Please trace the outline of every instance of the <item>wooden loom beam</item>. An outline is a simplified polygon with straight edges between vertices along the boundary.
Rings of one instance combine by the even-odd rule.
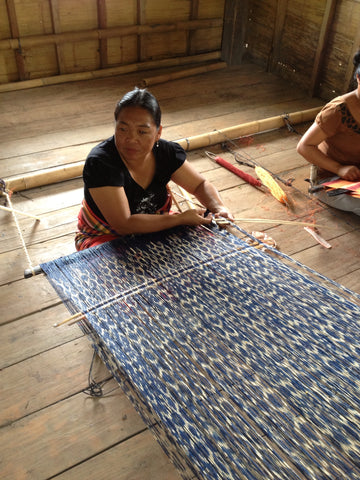
[[[284,115],[279,115],[260,120],[245,123],[235,126],[219,130],[216,130],[199,135],[178,140],[174,140],[178,143],[187,151],[198,149],[226,141],[228,139],[238,138],[245,135],[250,135],[280,128],[284,126]],[[84,164],[84,161],[78,162],[38,171],[39,172],[4,179],[7,190],[15,192],[29,189],[60,182],[81,176]],[[295,112],[287,115],[287,119],[293,124],[301,123],[313,120],[321,108],[321,106],[306,110]]]

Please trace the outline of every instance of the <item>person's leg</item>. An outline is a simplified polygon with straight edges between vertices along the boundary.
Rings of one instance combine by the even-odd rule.
[[[334,196],[329,196],[325,191],[321,191],[314,194],[320,201],[332,207],[340,210],[354,213],[360,216],[360,198],[354,197],[350,195],[346,194],[342,194]]]

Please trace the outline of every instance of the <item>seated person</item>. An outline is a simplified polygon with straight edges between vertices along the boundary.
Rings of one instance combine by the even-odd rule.
[[[336,177],[353,182],[360,181],[360,49],[355,55],[353,60],[355,67],[355,77],[357,84],[357,89],[334,99],[324,106],[317,116],[314,123],[305,133],[297,145],[297,150],[309,163],[313,164],[311,180],[314,184],[320,184]],[[360,198],[353,197],[345,193],[330,197],[325,190],[319,190],[315,195],[323,202],[338,209],[352,212],[360,216]]]
[[[76,250],[82,250],[105,242],[122,235],[156,232],[180,225],[207,225],[211,223],[212,215],[204,217],[205,208],[217,216],[233,219],[232,215],[224,205],[216,188],[194,169],[186,159],[186,153],[179,144],[161,139],[161,110],[155,97],[145,89],[136,89],[126,94],[117,104],[115,110],[115,131],[114,135],[93,148],[86,159],[83,172],[84,186],[84,199],[78,218],[78,231],[75,238]],[[204,209],[189,209],[182,213],[170,214],[171,198],[167,184],[171,180],[195,196]]]

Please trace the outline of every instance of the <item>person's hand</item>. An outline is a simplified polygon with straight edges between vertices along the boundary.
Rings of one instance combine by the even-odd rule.
[[[345,180],[350,181],[355,181],[360,180],[360,170],[357,166],[353,165],[344,165],[339,168],[338,173],[339,177],[340,177]]]
[[[189,209],[191,210],[186,210],[186,211],[179,214],[178,213],[178,217],[181,221],[181,224],[186,225],[190,225],[194,226],[201,225],[207,225],[211,224],[212,220],[212,216],[208,215],[204,218],[205,209]]]
[[[213,211],[215,219],[220,217],[229,219],[231,221],[235,220],[234,219],[233,215],[231,213],[225,206],[222,206]]]

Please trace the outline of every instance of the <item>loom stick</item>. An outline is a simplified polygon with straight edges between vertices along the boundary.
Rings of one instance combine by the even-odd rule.
[[[53,325],[54,327],[58,327],[67,323],[71,322],[72,323],[70,324],[75,323],[85,318],[83,313],[79,312]]]
[[[175,196],[173,191],[169,188],[170,193],[172,200],[175,204],[179,212],[182,212],[181,206],[179,204]]]
[[[244,180],[251,185],[257,187],[261,187],[262,183],[257,179],[251,175],[243,171],[234,165],[222,158],[222,157],[211,154],[211,152],[206,152],[207,156],[213,160],[219,165],[220,165],[233,173]]]
[[[246,123],[220,130],[217,130],[200,135],[176,140],[172,140],[178,143],[187,151],[193,150],[222,142],[231,138],[237,138],[246,135],[250,135],[280,128],[284,126],[283,115],[261,120]],[[22,177],[15,177],[4,179],[7,190],[15,191],[19,191],[50,184],[81,176],[84,163],[83,161],[64,166],[51,168],[39,172],[26,175]],[[287,116],[293,124],[300,123],[313,120],[322,107],[317,107],[310,109],[292,113]],[[55,176],[51,176],[54,170]]]
[[[296,225],[309,226],[313,227],[320,226],[313,223],[287,220],[276,219],[256,218],[236,218],[235,217],[234,222],[238,222],[259,223],[268,223],[275,224]],[[227,219],[219,219],[215,218],[214,220],[219,224],[223,223],[223,224],[231,222]]]
[[[217,62],[217,63],[196,67],[167,74],[157,76],[150,78],[146,78],[141,81],[140,86],[142,88],[157,84],[164,83],[168,81],[174,80],[204,73],[225,68],[227,66],[226,62]]]
[[[12,213],[13,212],[20,215],[32,218],[38,221],[40,221],[40,218],[31,214],[26,213],[15,209],[3,206],[0,205],[0,209],[6,211],[7,211]]]
[[[178,187],[178,188],[182,196],[185,200],[186,206],[187,204],[188,209],[193,209],[196,204],[195,203],[192,199],[190,195],[186,190],[179,186]]]

